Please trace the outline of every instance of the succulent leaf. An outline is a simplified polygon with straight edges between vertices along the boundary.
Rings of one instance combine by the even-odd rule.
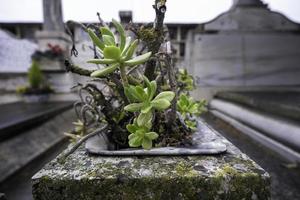
[[[155,109],[160,110],[158,111],[164,110],[170,106],[171,105],[170,101],[169,101],[165,99],[156,99],[158,100],[153,100],[151,103],[151,104]]]
[[[88,60],[87,63],[100,64],[112,64],[116,62],[116,60],[114,59],[90,59],[92,60]]]
[[[126,44],[123,50],[122,51],[121,57],[122,55],[122,57],[126,55],[131,44],[131,37],[127,37],[126,40]]]
[[[101,34],[104,35],[108,35],[112,37],[113,38],[115,38],[113,32],[112,34],[111,30],[106,27],[101,27],[100,30]]]
[[[104,77],[109,74],[113,72],[118,68],[119,64],[117,63],[108,67],[106,67],[102,69],[94,71],[90,76],[93,77],[100,77],[98,78]]]
[[[146,137],[143,138],[142,147],[147,150],[151,149],[152,145],[152,140],[151,140]]]
[[[87,29],[89,36],[90,37],[94,44],[102,50],[104,49],[105,45],[103,43],[94,32],[92,29],[89,28]]]
[[[165,91],[160,93],[153,99],[155,100],[164,99],[168,101],[172,101],[174,99],[175,95],[175,93],[171,91]]]
[[[137,124],[138,126],[142,126],[146,124],[147,123],[152,120],[152,112],[149,112],[145,113],[140,113],[137,119]]]
[[[147,52],[149,53],[146,53],[142,55],[136,57],[130,60],[124,62],[126,66],[133,66],[141,64],[147,61],[150,57],[152,53],[151,52]]]
[[[115,46],[115,40],[112,36],[108,35],[102,35],[103,41],[106,46]]]
[[[135,50],[136,49],[138,44],[138,40],[134,40],[130,45],[127,52],[125,59],[125,61],[126,61],[132,58],[133,54],[134,54]]]
[[[114,59],[116,60],[120,58],[121,52],[119,48],[115,46],[108,46],[106,47],[105,47],[103,52],[104,58],[109,59]]]
[[[113,19],[112,18],[112,22],[116,28],[119,33],[120,37],[120,43],[119,41],[120,45],[119,43],[120,47],[120,49],[122,52],[124,48],[126,43],[126,38],[125,31],[122,25],[117,21]]]
[[[124,110],[131,112],[136,112],[140,110],[141,110],[142,106],[143,108],[143,103],[133,103],[131,104],[130,104],[124,107]]]
[[[160,136],[155,132],[149,132],[144,135],[151,140],[154,140],[158,138]]]

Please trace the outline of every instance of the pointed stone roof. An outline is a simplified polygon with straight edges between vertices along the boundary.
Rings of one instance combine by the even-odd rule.
[[[234,0],[232,8],[236,7],[247,6],[253,6],[262,7],[266,7],[266,3],[265,5],[261,0]]]
[[[268,7],[268,5],[263,3],[261,0],[234,0],[232,8],[227,12],[223,13],[213,20],[209,22],[204,24],[204,31],[224,31],[245,32],[243,31],[269,32],[280,31],[278,32],[287,31],[300,32],[300,25],[288,19],[287,17],[280,13],[271,11]]]

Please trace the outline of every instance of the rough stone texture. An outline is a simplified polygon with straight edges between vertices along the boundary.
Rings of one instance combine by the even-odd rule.
[[[270,198],[270,177],[265,171],[225,139],[222,139],[228,145],[228,152],[224,154],[215,156],[194,156],[162,157],[110,157],[88,156],[83,148],[79,149],[67,159],[64,164],[57,163],[56,160],[52,161],[33,177],[32,181],[33,187],[33,195],[35,200],[64,200],[82,199],[86,200],[101,199],[194,199],[210,200],[208,199],[252,200],[257,199],[262,200]]]

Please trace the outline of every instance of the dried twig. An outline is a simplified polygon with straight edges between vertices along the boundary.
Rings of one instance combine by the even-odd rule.
[[[67,60],[65,60],[65,64],[64,62],[66,69],[67,70],[65,71],[74,73],[84,76],[91,76],[89,75],[95,71],[93,70],[88,70],[75,65],[74,65]]]
[[[172,57],[168,54],[166,54],[165,57],[166,57],[165,62],[166,60],[166,66],[168,74],[169,82],[171,89],[175,94],[175,96],[171,103],[171,110],[169,118],[168,124],[171,128],[171,125],[175,122],[176,118],[176,107],[177,97],[176,93],[177,87],[176,79],[175,75],[174,64],[172,60]]]
[[[87,140],[88,139],[98,134],[107,129],[108,126],[106,125],[102,126],[104,127],[99,128],[92,132],[88,134],[83,137],[78,141],[69,149],[66,150],[61,156],[57,158],[57,160],[59,163],[63,163],[67,157],[71,154],[77,149],[81,146],[81,144]]]
[[[150,49],[149,49],[152,53],[152,55],[156,55],[154,54],[158,53],[160,47],[163,41],[163,26],[166,9],[165,0],[155,0],[155,5],[153,5],[153,7],[155,10],[156,16],[155,21],[153,25],[154,30],[157,34],[157,39],[155,40],[155,44],[150,45],[153,47]],[[150,79],[148,80],[153,80],[155,79],[156,61],[157,60],[149,60],[146,64],[145,72],[144,74]]]

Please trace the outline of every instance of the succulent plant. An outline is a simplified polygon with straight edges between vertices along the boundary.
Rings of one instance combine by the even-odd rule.
[[[188,74],[187,70],[185,69],[179,69],[179,72],[177,77],[177,81],[181,83],[182,83],[182,85],[183,89],[188,90],[190,91],[194,89],[194,81],[192,75]]]
[[[132,43],[130,37],[126,38],[125,31],[123,27],[120,23],[113,19],[112,22],[119,34],[119,40],[117,43],[117,37],[109,28],[105,27],[100,28],[101,35],[100,39],[93,30],[89,28],[87,31],[90,37],[93,42],[98,48],[103,57],[102,59],[93,59],[86,62],[90,63],[108,65],[102,69],[94,71],[91,75],[93,77],[104,77],[118,69],[120,70],[122,79],[127,85],[127,77],[125,77],[124,71],[126,66],[131,67],[142,64],[148,60],[151,56],[151,52],[146,53],[135,57],[133,57],[135,51],[138,45],[138,40],[134,40]]]
[[[156,139],[159,136],[154,132],[149,132],[152,126],[153,110],[162,111],[168,108],[171,104],[171,102],[175,96],[175,93],[171,91],[166,91],[162,92],[155,96],[157,87],[156,81],[149,81],[144,75],[144,81],[147,87],[145,88],[139,86],[134,86],[130,85],[125,89],[125,93],[132,103],[124,107],[124,110],[131,112],[139,112],[138,117],[134,119],[134,123],[127,126],[128,132],[129,130],[132,134],[129,136],[129,145],[133,147],[138,146],[143,146],[143,148],[148,149],[149,145],[152,144],[152,140]],[[143,142],[147,142],[146,146]],[[135,142],[130,142],[131,140]],[[157,137],[154,137],[155,134]]]
[[[150,131],[152,124],[151,120],[150,120],[143,125],[140,126],[138,125],[136,120],[135,119],[133,124],[129,124],[126,126],[127,130],[131,133],[128,137],[129,141],[129,146],[132,147],[137,147],[141,146],[145,149],[151,149],[153,141],[152,143],[152,141],[158,138],[159,135],[155,132],[152,132]]]
[[[178,101],[177,102],[177,109],[181,114],[182,115],[187,126],[192,129],[195,129],[197,124],[195,120],[196,119],[191,118],[192,115],[199,116],[203,111],[204,113],[205,109],[206,101],[204,100],[200,101],[196,101],[191,97],[186,94],[182,93],[184,94],[181,94]]]

